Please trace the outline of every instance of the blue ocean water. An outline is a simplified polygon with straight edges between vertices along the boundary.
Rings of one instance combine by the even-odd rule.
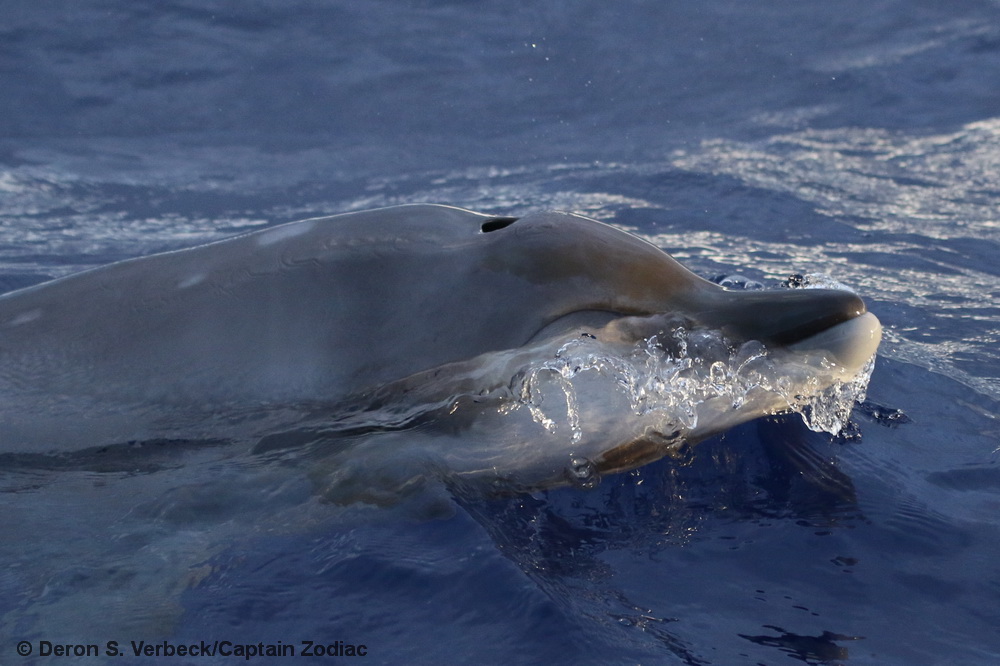
[[[568,488],[489,501],[442,489],[395,507],[308,505],[308,516],[279,513],[258,524],[259,506],[272,499],[229,479],[213,502],[184,503],[185,487],[166,487],[153,476],[124,479],[113,504],[90,504],[102,473],[71,478],[56,491],[21,478],[3,494],[0,662],[35,663],[14,653],[17,639],[102,643],[111,640],[364,643],[374,663],[993,664],[1000,661],[1000,353],[1000,216],[1000,5],[996,1],[680,2],[262,2],[6,2],[0,46],[0,288],[6,291],[116,260],[205,242],[289,220],[407,202],[440,202],[507,216],[554,208],[577,211],[640,233],[704,276],[737,273],[772,285],[793,273],[825,273],[859,291],[886,328],[866,402],[840,437],[813,433],[796,416],[760,420],[631,473],[608,477],[594,490]],[[136,518],[140,506],[149,532],[124,543],[116,521]],[[120,629],[126,612],[140,615],[149,633]]]

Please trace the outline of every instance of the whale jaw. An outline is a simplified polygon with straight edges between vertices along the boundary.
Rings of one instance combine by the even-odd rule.
[[[788,347],[791,351],[800,353],[816,351],[824,351],[830,354],[835,362],[842,368],[844,378],[853,376],[862,370],[876,352],[882,337],[882,327],[876,316],[869,312],[840,323],[793,344]]]

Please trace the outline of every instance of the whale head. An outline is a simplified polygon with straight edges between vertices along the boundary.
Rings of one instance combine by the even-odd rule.
[[[785,289],[733,292],[698,276],[658,248],[622,230],[574,214],[546,212],[518,218],[483,218],[465,247],[476,247],[481,305],[470,305],[470,315],[483,307],[509,313],[510,324],[493,324],[497,337],[516,328],[520,342],[499,344],[472,357],[444,363],[362,393],[358,404],[392,412],[395,425],[413,429],[409,436],[423,437],[440,428],[462,444],[437,452],[441,473],[463,481],[486,480],[490,488],[524,490],[568,483],[585,485],[601,474],[632,469],[738,424],[764,415],[799,411],[813,429],[835,432],[845,423],[855,399],[862,397],[881,336],[881,324],[854,292],[837,289]],[[467,320],[462,316],[452,324],[460,337]]]

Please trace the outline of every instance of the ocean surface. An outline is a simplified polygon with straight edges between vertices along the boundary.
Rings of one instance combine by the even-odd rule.
[[[274,498],[242,479],[216,479],[192,462],[178,475],[72,471],[34,482],[21,470],[0,470],[0,664],[45,663],[39,643],[120,643],[128,658],[52,658],[59,663],[159,663],[155,657],[133,658],[129,641],[266,645],[365,644],[364,664],[1000,664],[1000,3],[995,0],[791,2],[403,2],[171,0],[162,2],[7,0],[0,26],[0,292],[122,259],[189,246],[297,219],[410,202],[443,203],[503,216],[555,209],[580,212],[646,237],[702,276],[737,275],[773,288],[792,274],[823,274],[859,292],[886,329],[866,398],[839,436],[810,431],[796,415],[760,419],[633,472],[607,477],[594,489],[565,488],[490,500],[439,487],[393,506],[337,505],[280,497],[281,511],[264,510]],[[164,663],[235,663],[243,657],[164,658]],[[290,663],[329,663],[333,657],[295,657]],[[28,640],[35,654],[18,656],[17,641]]]

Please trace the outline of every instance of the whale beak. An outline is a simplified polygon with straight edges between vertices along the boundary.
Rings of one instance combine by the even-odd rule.
[[[715,311],[702,311],[697,318],[705,324],[717,325],[743,339],[752,339],[798,351],[828,351],[847,372],[859,371],[875,352],[881,338],[881,326],[878,319],[868,311],[861,298],[849,291],[826,289],[796,289],[775,291],[735,292],[720,290],[716,295],[717,300]]]

